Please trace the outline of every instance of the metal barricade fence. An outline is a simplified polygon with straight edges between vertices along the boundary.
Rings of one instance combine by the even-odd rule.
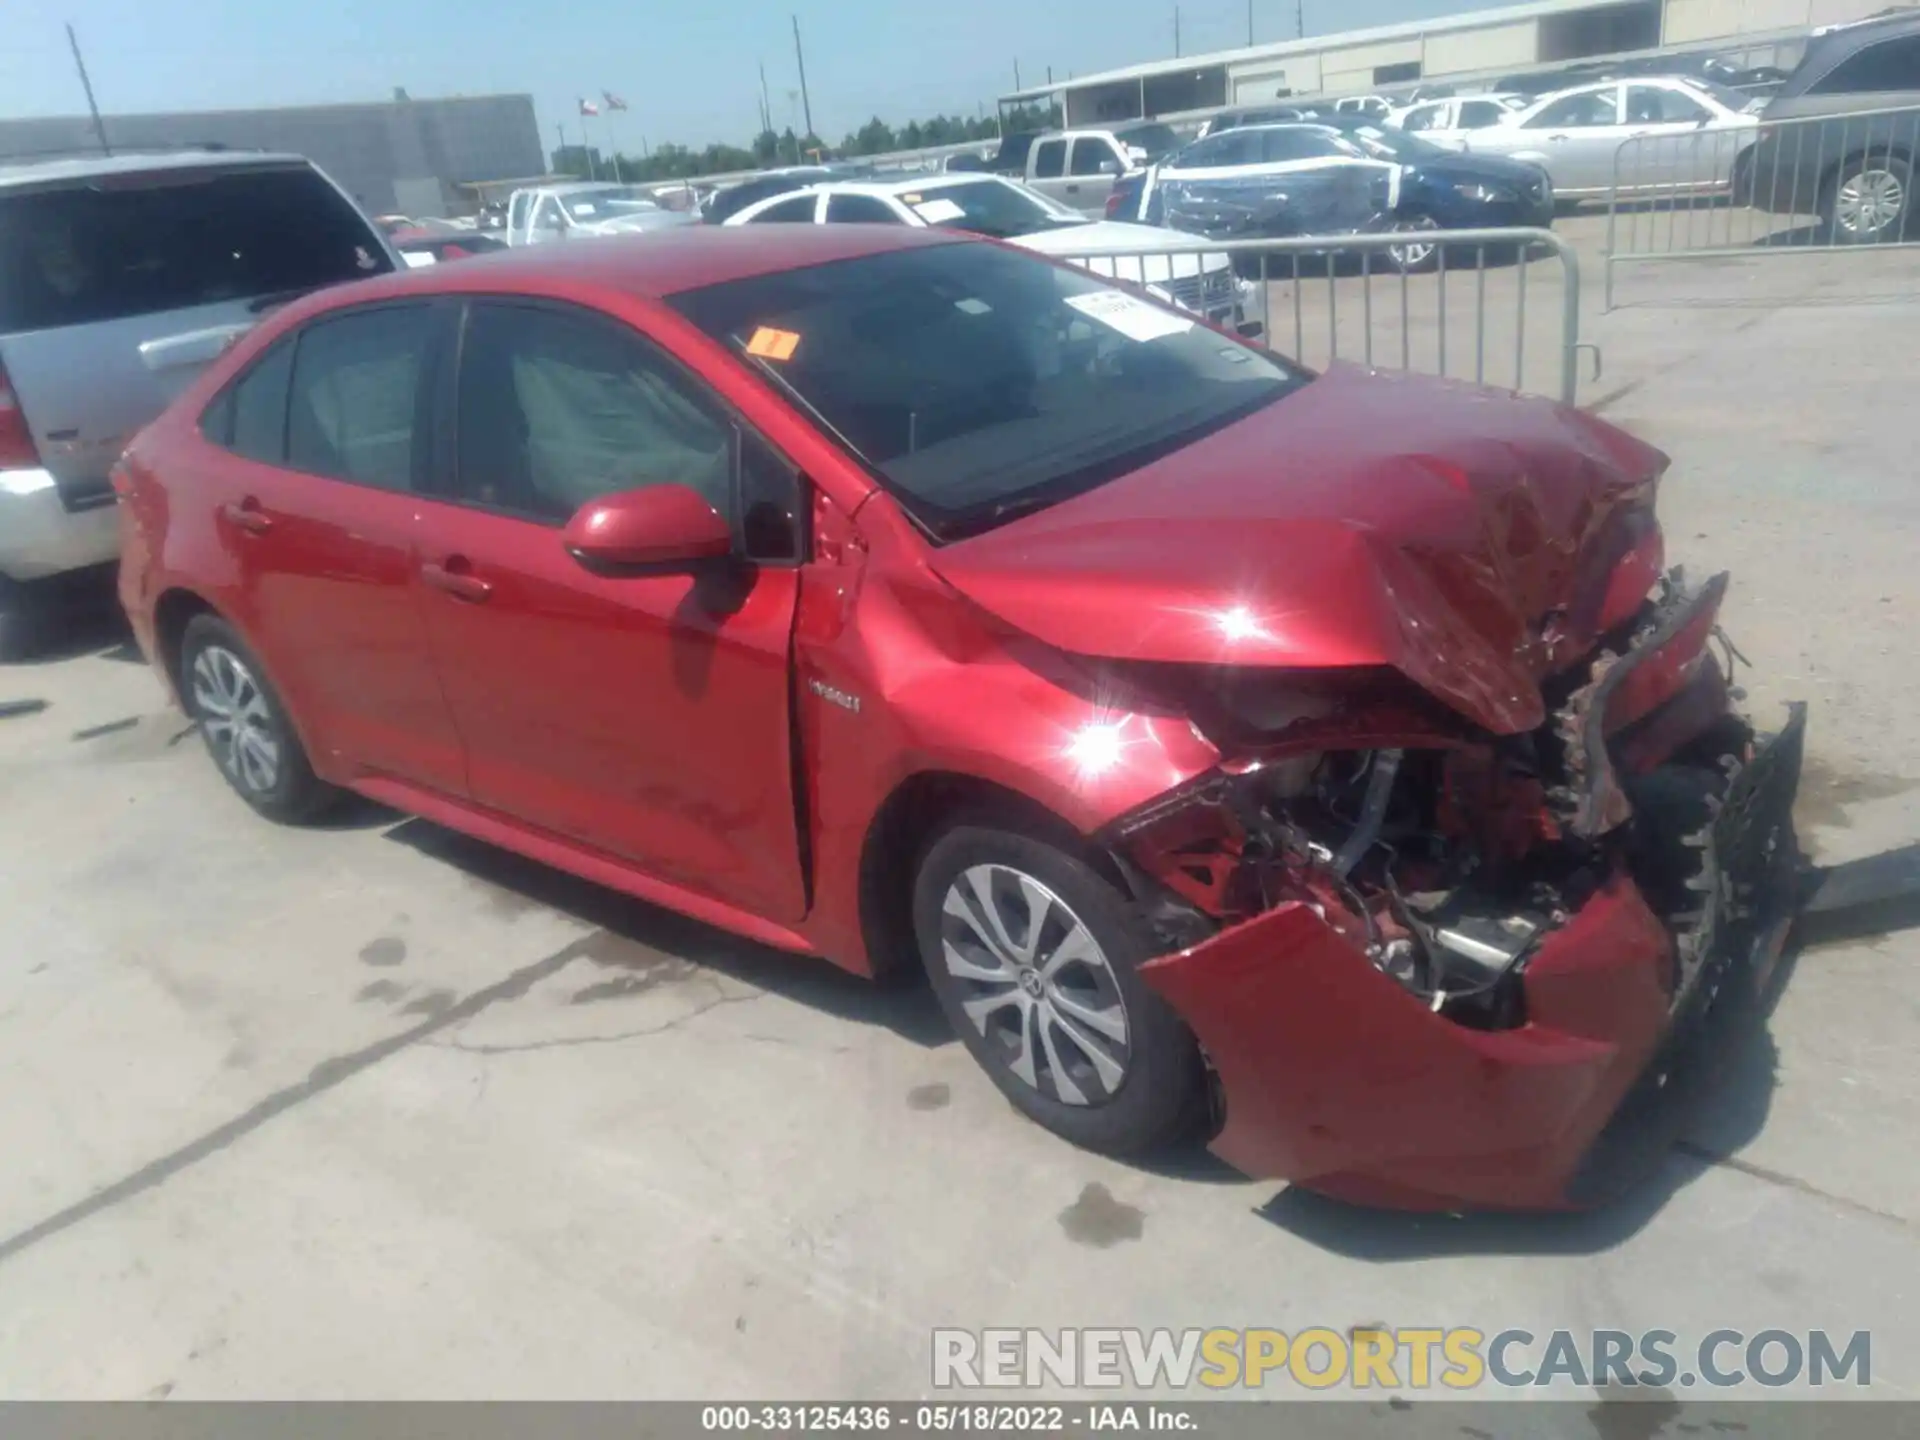
[[[1579,382],[1579,351],[1591,351],[1598,377],[1599,351],[1579,339],[1580,274],[1577,254],[1567,241],[1547,230],[1526,227],[1221,241],[1195,240],[1150,251],[1076,250],[1057,257],[1100,274],[1147,288],[1219,324],[1261,325],[1267,345],[1312,366],[1340,359],[1539,391],[1573,403]]]
[[[1920,107],[1907,106],[1707,128],[1630,137],[1615,152],[1609,187],[1603,308],[1613,309],[1616,266],[1659,261],[1901,248],[1920,245],[1920,198],[1914,194],[1916,168],[1920,168]]]

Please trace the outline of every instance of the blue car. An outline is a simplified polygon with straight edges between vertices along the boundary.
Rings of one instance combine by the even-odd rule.
[[[1368,120],[1327,117],[1308,122],[1239,127],[1195,142],[1150,169],[1122,178],[1108,207],[1109,217],[1159,224],[1221,240],[1405,231],[1411,238],[1388,253],[1394,264],[1413,271],[1436,265],[1442,245],[1439,231],[1474,228],[1551,226],[1555,197],[1546,172],[1536,165],[1492,156],[1456,153]]]

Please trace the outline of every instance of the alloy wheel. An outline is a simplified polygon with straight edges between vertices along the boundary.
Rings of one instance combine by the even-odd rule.
[[[192,693],[196,715],[218,764],[238,786],[257,795],[272,791],[280,777],[282,758],[275,723],[260,684],[243,659],[220,645],[206,645],[195,657],[192,668]]]
[[[1899,176],[1883,168],[1866,168],[1851,176],[1840,185],[1835,197],[1834,213],[1836,223],[1851,236],[1864,237],[1878,236],[1896,223],[1906,202],[1905,188]]]
[[[1396,266],[1403,270],[1417,270],[1429,262],[1438,249],[1438,242],[1425,240],[1389,247],[1389,254]],[[1392,228],[1396,233],[1427,234],[1440,230],[1438,222],[1429,215],[1414,215],[1395,222]]]
[[[962,1010],[1009,1071],[1040,1095],[1074,1106],[1100,1105],[1117,1094],[1128,1074],[1131,1033],[1124,999],[1111,964],[1090,929],[1059,896],[1034,877],[1002,864],[979,864],[964,870],[949,886],[942,905],[942,958],[948,970],[963,986]]]

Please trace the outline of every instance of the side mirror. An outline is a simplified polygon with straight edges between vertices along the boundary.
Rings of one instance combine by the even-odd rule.
[[[684,566],[729,555],[733,547],[730,526],[699,493],[686,485],[666,484],[612,494],[582,506],[563,529],[562,542],[570,553],[584,564],[608,568]]]

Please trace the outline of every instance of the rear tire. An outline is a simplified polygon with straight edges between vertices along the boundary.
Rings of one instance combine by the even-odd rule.
[[[1844,160],[1822,189],[1819,212],[1829,237],[1837,244],[1893,243],[1903,239],[1911,228],[1915,209],[1912,165],[1897,155],[1881,153]]]
[[[299,823],[315,819],[339,798],[340,792],[316,777],[286,709],[257,658],[231,625],[217,616],[203,613],[188,622],[182,640],[178,674],[179,692],[223,778],[257,812],[280,823]]]
[[[1126,896],[1077,856],[989,814],[957,821],[934,840],[919,863],[914,898],[915,936],[935,994],[966,1047],[1016,1108],[1059,1136],[1087,1149],[1131,1156],[1163,1147],[1198,1131],[1208,1115],[1206,1073],[1197,1043],[1180,1017],[1138,977],[1137,967],[1160,951]]]
[[[1441,227],[1436,219],[1421,211],[1409,211],[1396,218],[1391,228],[1397,232],[1406,232],[1419,237],[1407,245],[1390,247],[1387,252],[1396,269],[1404,273],[1424,273],[1437,268],[1442,246],[1440,237]]]

